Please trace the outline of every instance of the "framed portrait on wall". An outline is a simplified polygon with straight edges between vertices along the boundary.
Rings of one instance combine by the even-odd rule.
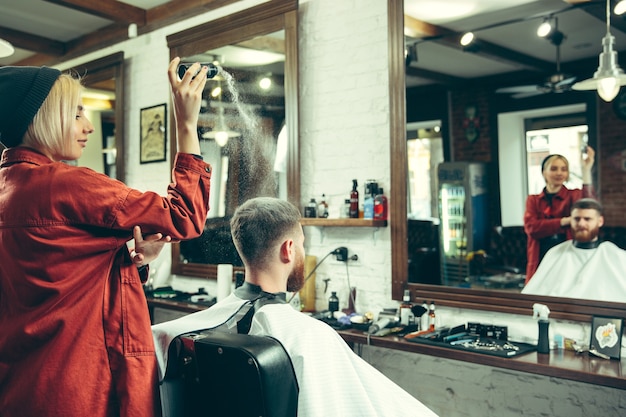
[[[591,340],[589,346],[590,352],[595,351],[612,359],[620,359],[622,332],[622,319],[620,318],[594,316],[592,320],[592,325]]]
[[[161,104],[141,109],[140,120],[141,125],[140,128],[141,137],[140,144],[140,164],[155,162],[166,161],[166,155],[167,122],[166,111],[166,103]]]

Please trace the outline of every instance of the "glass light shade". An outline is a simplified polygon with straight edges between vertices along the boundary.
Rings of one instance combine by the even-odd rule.
[[[222,131],[219,131],[215,132],[215,140],[218,146],[223,147],[227,144],[229,137],[229,136],[228,132]]]
[[[3,39],[0,39],[0,58],[7,57],[13,55],[14,51],[15,51],[13,46],[7,41]]]
[[[614,8],[614,13],[617,15],[621,15],[625,13],[626,11],[626,0],[621,0]]]
[[[599,80],[598,83],[597,90],[599,95],[604,101],[609,102],[615,98],[619,92],[620,86],[618,78],[614,77],[606,77]]]
[[[594,74],[593,78],[587,79],[573,85],[571,89],[578,90],[592,90],[597,89],[598,93],[602,99],[608,102],[612,101],[617,95],[621,86],[626,84],[626,76],[617,63],[617,52],[613,50],[614,36],[608,34],[602,39],[603,51],[599,57],[599,65],[598,69]]]

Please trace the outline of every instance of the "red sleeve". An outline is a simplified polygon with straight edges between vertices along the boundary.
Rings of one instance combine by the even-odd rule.
[[[524,229],[527,234],[534,239],[541,239],[556,234],[563,233],[563,229],[560,224],[560,218],[555,218],[547,219],[543,212],[542,201],[540,195],[529,195],[526,202],[526,209],[524,215]]]

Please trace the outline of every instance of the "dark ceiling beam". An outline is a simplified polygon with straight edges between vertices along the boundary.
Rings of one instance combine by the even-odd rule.
[[[31,65],[35,66],[54,65],[115,44],[128,39],[127,24],[113,24],[68,42],[63,55],[54,55],[47,53],[46,49],[32,48],[22,48],[37,53],[12,65]],[[143,27],[139,26],[138,33],[144,34],[181,21],[195,15],[233,3],[239,0],[174,0],[168,3],[147,10],[147,22]]]
[[[410,66],[406,68],[406,76],[418,77],[431,80],[439,84],[448,85],[456,85],[461,84],[466,81],[466,79],[449,75],[443,74],[439,72],[432,71],[420,68]]]
[[[139,26],[145,25],[146,21],[146,10],[129,4],[114,0],[101,1],[85,0],[44,0],[44,1],[76,10],[92,15],[116,22],[126,24],[135,23]]]
[[[605,0],[595,0],[585,4],[582,10],[588,14],[596,18],[602,22],[606,25],[606,4]],[[611,29],[615,29],[620,31],[626,34],[626,21],[624,16],[616,16],[612,11],[616,1],[612,0],[611,3],[611,12],[610,25]]]
[[[12,44],[14,47],[27,50],[40,52],[50,56],[62,56],[66,51],[66,47],[64,43],[59,41],[19,31],[4,27],[0,27],[0,38],[4,39]]]

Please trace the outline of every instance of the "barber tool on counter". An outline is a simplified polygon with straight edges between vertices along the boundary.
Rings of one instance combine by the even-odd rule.
[[[548,317],[550,313],[549,309],[546,305],[535,303],[533,306],[533,318],[536,319],[538,318],[538,337],[537,352],[540,353],[545,354],[549,353],[550,348],[549,337],[549,321]]]

